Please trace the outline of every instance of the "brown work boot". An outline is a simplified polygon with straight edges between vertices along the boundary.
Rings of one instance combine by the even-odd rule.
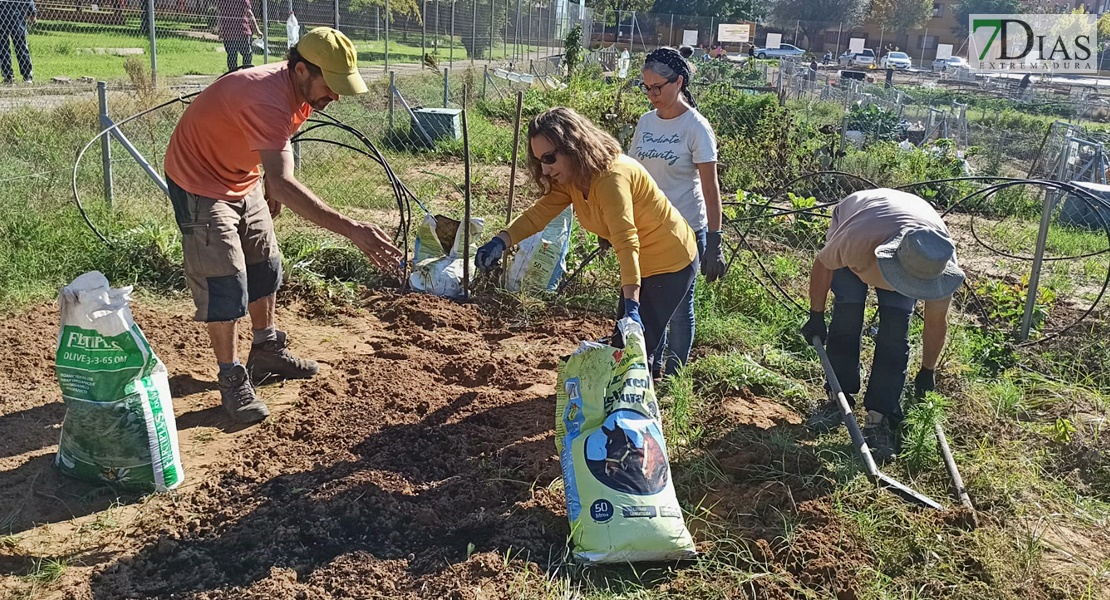
[[[319,371],[318,362],[294,357],[287,349],[287,337],[285,331],[277,331],[277,339],[252,345],[246,367],[254,384],[270,383],[285,379],[306,379],[315,376]]]
[[[219,374],[218,381],[222,405],[229,415],[235,420],[242,423],[255,423],[263,420],[271,414],[264,403],[256,397],[253,387],[248,376],[247,370],[243,365],[239,364],[234,366],[227,375]]]

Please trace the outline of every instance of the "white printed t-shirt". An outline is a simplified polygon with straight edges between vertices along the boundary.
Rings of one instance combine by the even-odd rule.
[[[681,115],[671,119],[661,119],[654,110],[643,115],[639,120],[634,135],[630,154],[643,165],[670,201],[695,231],[706,228],[708,224],[700,177],[697,167],[698,163],[717,162],[717,152],[715,136],[709,121],[696,110],[691,108]]]

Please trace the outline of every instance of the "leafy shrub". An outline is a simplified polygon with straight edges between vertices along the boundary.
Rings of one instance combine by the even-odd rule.
[[[857,104],[848,113],[847,129],[859,131],[864,133],[868,142],[885,141],[893,141],[904,135],[905,130],[901,116],[875,105],[864,106]]]

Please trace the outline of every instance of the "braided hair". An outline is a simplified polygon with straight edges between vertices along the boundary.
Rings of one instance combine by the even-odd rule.
[[[645,60],[644,69],[649,70],[672,81],[676,78],[682,78],[681,92],[690,106],[696,108],[697,104],[689,90],[689,86],[692,71],[690,65],[677,49],[666,47],[661,47],[648,54]]]

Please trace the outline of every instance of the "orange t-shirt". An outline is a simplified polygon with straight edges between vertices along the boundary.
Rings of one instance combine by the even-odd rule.
[[[276,63],[232,72],[217,80],[196,97],[184,112],[170,140],[165,161],[165,174],[185,191],[205,197],[228,201],[241,201],[258,183],[261,177],[259,150],[282,150],[288,146],[291,137],[312,113],[312,108],[301,98],[285,61]]]

